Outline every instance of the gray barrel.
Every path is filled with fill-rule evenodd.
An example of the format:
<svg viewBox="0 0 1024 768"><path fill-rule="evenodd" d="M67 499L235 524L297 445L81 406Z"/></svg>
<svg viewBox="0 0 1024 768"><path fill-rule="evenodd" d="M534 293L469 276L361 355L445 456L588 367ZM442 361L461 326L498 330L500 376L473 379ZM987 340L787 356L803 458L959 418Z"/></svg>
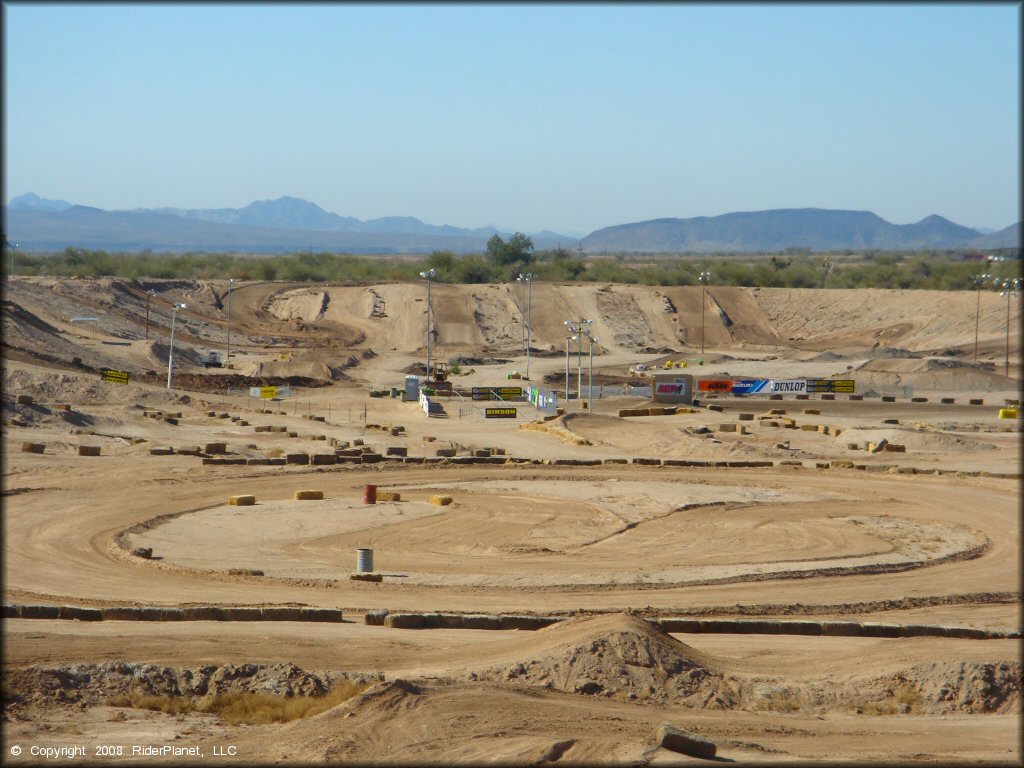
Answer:
<svg viewBox="0 0 1024 768"><path fill-rule="evenodd" d="M368 548L359 548L357 551L357 573L373 573L373 550Z"/></svg>

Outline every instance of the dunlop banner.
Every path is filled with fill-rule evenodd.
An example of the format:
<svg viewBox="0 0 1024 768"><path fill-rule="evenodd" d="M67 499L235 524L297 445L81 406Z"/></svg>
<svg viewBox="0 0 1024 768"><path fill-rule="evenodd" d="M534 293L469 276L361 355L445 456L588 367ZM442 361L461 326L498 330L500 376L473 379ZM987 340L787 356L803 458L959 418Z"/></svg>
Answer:
<svg viewBox="0 0 1024 768"><path fill-rule="evenodd" d="M731 392L733 385L732 380L713 380L703 379L698 382L698 390L706 392Z"/></svg>
<svg viewBox="0 0 1024 768"><path fill-rule="evenodd" d="M518 410L514 407L487 407L485 410L485 418L517 418Z"/></svg>
<svg viewBox="0 0 1024 768"><path fill-rule="evenodd" d="M807 393L845 393L850 394L855 393L855 382L852 380L827 380L813 379L807 381Z"/></svg>
<svg viewBox="0 0 1024 768"><path fill-rule="evenodd" d="M805 394L807 388L807 380L803 379L796 379L792 380L770 380L768 392L773 393Z"/></svg>
<svg viewBox="0 0 1024 768"><path fill-rule="evenodd" d="M129 383L129 373L127 372L108 369L101 369L101 380L114 383L125 384Z"/></svg>

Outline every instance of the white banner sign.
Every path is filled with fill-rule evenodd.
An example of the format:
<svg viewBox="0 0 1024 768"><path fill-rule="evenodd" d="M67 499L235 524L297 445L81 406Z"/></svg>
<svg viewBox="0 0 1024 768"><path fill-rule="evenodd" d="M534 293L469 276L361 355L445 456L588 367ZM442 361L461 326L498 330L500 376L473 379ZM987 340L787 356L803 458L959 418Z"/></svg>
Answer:
<svg viewBox="0 0 1024 768"><path fill-rule="evenodd" d="M779 393L802 394L806 393L807 383L805 379L796 379L792 380L771 380L769 386L770 393Z"/></svg>

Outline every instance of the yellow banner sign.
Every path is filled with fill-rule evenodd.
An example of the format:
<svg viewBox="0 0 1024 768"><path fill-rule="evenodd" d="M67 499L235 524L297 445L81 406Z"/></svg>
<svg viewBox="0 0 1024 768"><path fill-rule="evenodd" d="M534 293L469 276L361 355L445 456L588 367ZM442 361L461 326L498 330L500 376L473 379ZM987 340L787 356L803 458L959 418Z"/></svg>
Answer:
<svg viewBox="0 0 1024 768"><path fill-rule="evenodd" d="M123 384L127 384L129 381L129 373L127 372L108 369L103 369L101 372L101 380L109 382Z"/></svg>
<svg viewBox="0 0 1024 768"><path fill-rule="evenodd" d="M268 386L264 387L260 387L260 399L272 399L277 397L278 393L278 388L275 386Z"/></svg>

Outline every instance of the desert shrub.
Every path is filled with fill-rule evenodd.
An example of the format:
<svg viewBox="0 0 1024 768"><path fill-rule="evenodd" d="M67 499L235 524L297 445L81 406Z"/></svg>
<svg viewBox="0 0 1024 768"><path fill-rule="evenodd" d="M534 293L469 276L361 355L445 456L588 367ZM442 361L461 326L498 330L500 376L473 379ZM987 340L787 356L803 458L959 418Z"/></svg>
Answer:
<svg viewBox="0 0 1024 768"><path fill-rule="evenodd" d="M150 695L134 690L125 695L113 696L106 701L109 706L142 709L176 715L198 712L215 715L229 725L248 724L254 725L285 722L313 716L344 702L366 689L369 684L344 681L334 686L326 694L319 696L288 696L260 693L230 693L195 699L185 696Z"/></svg>

